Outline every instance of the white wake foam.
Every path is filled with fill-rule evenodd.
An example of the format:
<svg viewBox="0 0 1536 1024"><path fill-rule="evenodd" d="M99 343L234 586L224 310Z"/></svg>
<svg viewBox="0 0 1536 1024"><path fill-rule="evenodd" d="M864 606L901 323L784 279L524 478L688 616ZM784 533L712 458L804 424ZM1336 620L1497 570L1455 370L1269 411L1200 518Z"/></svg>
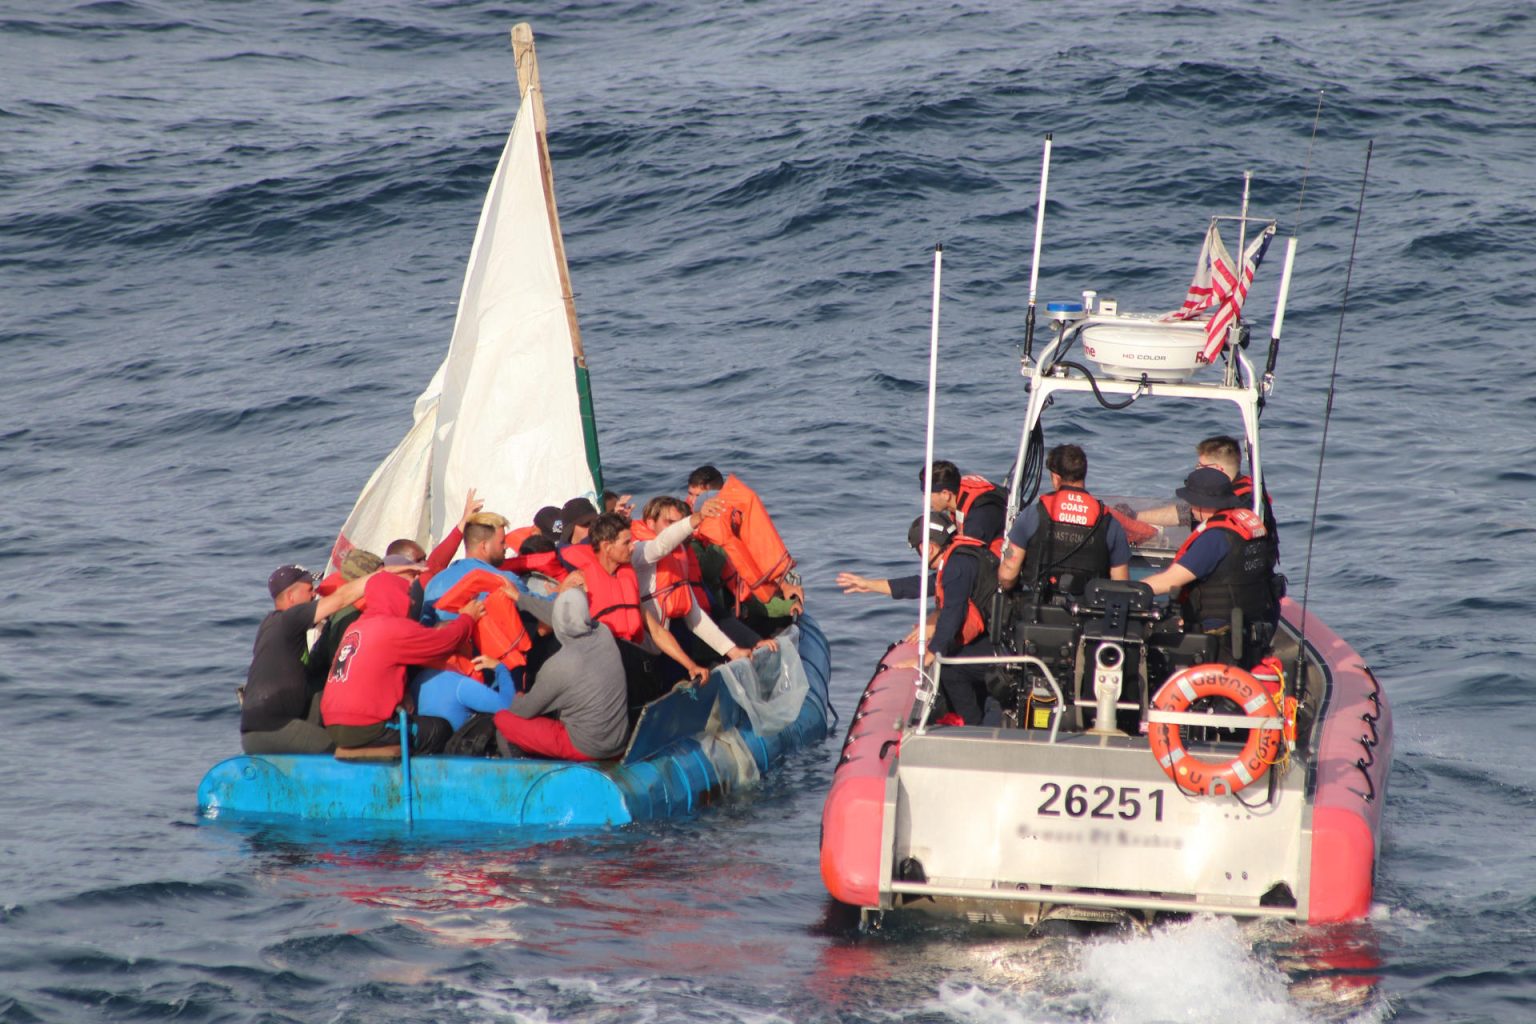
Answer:
<svg viewBox="0 0 1536 1024"><path fill-rule="evenodd" d="M1250 936L1231 918L1201 918L1142 934L1069 944L1061 961L1042 970L1010 970L999 986L952 982L942 985L932 1009L965 1024L1253 1024L1374 1024L1390 1014L1384 1000L1366 987L1297 983L1255 951Z"/></svg>

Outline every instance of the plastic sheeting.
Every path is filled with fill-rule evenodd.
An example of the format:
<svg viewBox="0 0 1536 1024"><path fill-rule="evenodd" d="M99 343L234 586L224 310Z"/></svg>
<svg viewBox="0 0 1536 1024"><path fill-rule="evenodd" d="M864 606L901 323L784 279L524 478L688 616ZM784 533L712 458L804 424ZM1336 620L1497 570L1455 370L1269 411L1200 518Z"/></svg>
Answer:
<svg viewBox="0 0 1536 1024"><path fill-rule="evenodd" d="M729 662L716 669L734 699L747 716L754 731L760 736L772 736L795 722L810 686L798 650L799 630L793 627L778 636L778 651L757 650L750 660Z"/></svg>

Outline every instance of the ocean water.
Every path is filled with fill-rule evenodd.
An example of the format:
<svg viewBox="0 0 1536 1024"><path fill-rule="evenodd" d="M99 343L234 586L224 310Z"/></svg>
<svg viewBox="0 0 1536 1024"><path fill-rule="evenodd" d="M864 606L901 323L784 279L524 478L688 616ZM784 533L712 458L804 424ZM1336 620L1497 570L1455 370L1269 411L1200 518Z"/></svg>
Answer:
<svg viewBox="0 0 1536 1024"><path fill-rule="evenodd" d="M1536 374L1530 361L1536 12L1523 0L1148 5L1114 0L1034 4L555 3L39 2L0 3L0 595L0 1021L1031 1022L1527 1021L1536 1015L1536 772L1526 760L1535 711ZM1392 699L1398 730L1376 904L1368 921L1335 929L1199 920L1146 935L1040 940L912 921L861 936L826 898L817 869L819 814L837 744L803 753L760 789L689 820L585 836L230 827L197 820L193 792L204 768L237 749L235 700L273 565L322 559L364 479L408 426L410 403L444 352L482 195L516 107L507 29L526 18L537 32L559 200L611 483L640 496L681 490L688 469L711 461L741 473L764 495L806 572L812 605L834 644L834 699L846 710L912 609L833 588L835 572L901 573L922 441L933 244L945 244L938 449L967 469L1000 475L1015 451L1024 393L1018 377L1042 140L1054 133L1041 301L1095 289L1131 308L1170 309L1181 300L1208 215L1237 212L1243 170L1253 171L1253 206L1301 240L1264 450L1294 588L1370 661ZM1175 407L1108 417L1075 406L1051 417L1051 438L1085 444L1100 491L1165 493L1188 466L1192 441L1226 424ZM1262 338L1280 271L1276 246L1249 302ZM1340 342L1326 461L1318 460L1336 340Z"/></svg>

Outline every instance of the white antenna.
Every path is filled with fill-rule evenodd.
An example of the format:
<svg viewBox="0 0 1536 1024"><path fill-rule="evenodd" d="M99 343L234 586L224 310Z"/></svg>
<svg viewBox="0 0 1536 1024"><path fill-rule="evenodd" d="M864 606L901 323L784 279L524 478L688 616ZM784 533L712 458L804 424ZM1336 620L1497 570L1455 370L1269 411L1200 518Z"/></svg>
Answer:
<svg viewBox="0 0 1536 1024"><path fill-rule="evenodd" d="M1277 297L1266 366L1262 381L1262 393L1266 396L1271 392L1274 382L1274 371L1288 298L1298 241L1296 236L1292 235L1287 241L1287 245L1281 281Z"/></svg>
<svg viewBox="0 0 1536 1024"><path fill-rule="evenodd" d="M1033 255L1029 286L1024 357L1026 361L1031 360L1036 313L1037 288L1048 180L1052 139L1052 135L1048 133L1045 137L1041 173L1041 179L1035 223L1035 231Z"/></svg>
<svg viewBox="0 0 1536 1024"><path fill-rule="evenodd" d="M923 708L918 731L924 731L929 710L936 696L936 686L926 670L928 607L928 583L931 552L931 540L927 520L930 510L931 479L933 460L936 402L940 299L943 247L941 242L934 248L933 285L926 432L921 494L922 538L920 549L921 560L919 606L920 612L917 642L918 670L922 681L919 692Z"/></svg>

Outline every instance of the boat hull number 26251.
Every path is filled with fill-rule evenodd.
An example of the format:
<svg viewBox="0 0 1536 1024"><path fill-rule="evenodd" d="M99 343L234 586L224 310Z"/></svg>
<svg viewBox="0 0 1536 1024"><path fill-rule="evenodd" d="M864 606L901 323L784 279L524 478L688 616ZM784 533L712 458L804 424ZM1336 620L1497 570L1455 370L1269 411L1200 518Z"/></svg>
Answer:
<svg viewBox="0 0 1536 1024"><path fill-rule="evenodd" d="M1139 787L1117 787L1102 785L1091 788L1081 783L1065 785L1055 782L1047 781L1040 784L1040 791L1043 798L1035 810L1042 817L1062 817L1128 821L1141 819L1146 813L1149 821L1159 822L1163 821L1164 793L1159 787L1144 791Z"/></svg>

